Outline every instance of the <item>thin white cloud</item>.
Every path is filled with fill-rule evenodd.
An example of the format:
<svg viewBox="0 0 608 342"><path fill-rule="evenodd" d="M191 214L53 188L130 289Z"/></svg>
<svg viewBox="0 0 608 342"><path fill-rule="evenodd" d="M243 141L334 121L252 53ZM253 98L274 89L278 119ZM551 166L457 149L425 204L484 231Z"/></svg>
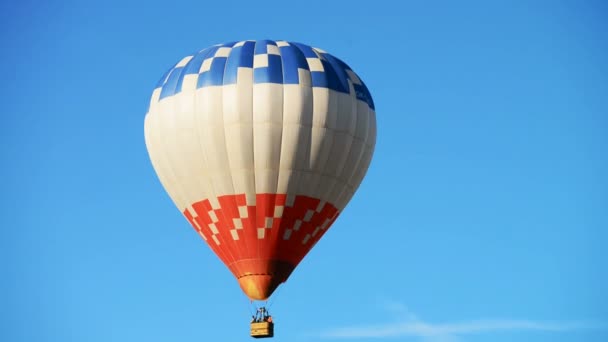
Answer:
<svg viewBox="0 0 608 342"><path fill-rule="evenodd" d="M437 324L422 322L400 322L363 326L356 326L339 328L327 331L323 335L324 337L341 338L377 338L406 336L427 337L438 336L471 334L488 332L507 331L536 331L557 332L594 329L607 329L605 324L585 322L554 322L519 320L479 320L475 321L454 323Z"/></svg>
<svg viewBox="0 0 608 342"><path fill-rule="evenodd" d="M376 338L414 337L437 342L457 341L459 337L465 335L498 332L530 331L547 332L559 332L593 330L608 330L608 324L604 322L572 321L544 321L503 319L487 320L479 320L451 323L434 323L426 322L418 318L405 307L397 302L387 302L384 306L388 310L399 314L400 319L394 322L371 325L360 325L331 329L321 334L323 338L343 339Z"/></svg>

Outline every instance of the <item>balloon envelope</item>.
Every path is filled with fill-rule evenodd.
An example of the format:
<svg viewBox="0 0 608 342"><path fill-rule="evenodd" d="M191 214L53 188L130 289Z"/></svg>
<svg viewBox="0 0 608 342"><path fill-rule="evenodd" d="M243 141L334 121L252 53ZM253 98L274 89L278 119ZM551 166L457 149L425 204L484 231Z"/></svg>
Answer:
<svg viewBox="0 0 608 342"><path fill-rule="evenodd" d="M284 281L333 223L351 198L361 182L370 164L376 139L376 121L373 101L365 84L343 61L321 50L302 44L284 41L261 40L235 42L213 46L183 58L162 77L153 92L150 106L145 118L145 141L154 169L170 197L192 226L236 277L244 293L253 300L265 300Z"/></svg>

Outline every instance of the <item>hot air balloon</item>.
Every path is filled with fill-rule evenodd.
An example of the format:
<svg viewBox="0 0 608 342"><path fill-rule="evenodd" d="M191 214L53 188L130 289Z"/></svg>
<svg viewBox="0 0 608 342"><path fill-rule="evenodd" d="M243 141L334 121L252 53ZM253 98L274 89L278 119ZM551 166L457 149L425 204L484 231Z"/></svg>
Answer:
<svg viewBox="0 0 608 342"><path fill-rule="evenodd" d="M196 231L233 274L245 294L252 300L266 300L280 284L286 281L299 263L326 232L345 207L360 184L370 164L376 140L376 120L373 100L366 85L345 62L320 49L296 42L265 40L250 40L214 45L183 58L163 75L153 91L148 112L145 117L145 141L151 162L160 181L175 204Z"/></svg>

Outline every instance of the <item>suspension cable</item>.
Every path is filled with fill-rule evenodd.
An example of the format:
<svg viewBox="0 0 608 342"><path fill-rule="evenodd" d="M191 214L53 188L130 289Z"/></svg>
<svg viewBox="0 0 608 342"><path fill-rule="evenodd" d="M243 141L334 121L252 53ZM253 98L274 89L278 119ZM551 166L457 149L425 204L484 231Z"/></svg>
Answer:
<svg viewBox="0 0 608 342"><path fill-rule="evenodd" d="M267 304L267 308L270 309L274 303L275 303L276 299L281 291L282 290L282 286L279 286L275 293L266 304ZM269 302L269 304L267 303Z"/></svg>

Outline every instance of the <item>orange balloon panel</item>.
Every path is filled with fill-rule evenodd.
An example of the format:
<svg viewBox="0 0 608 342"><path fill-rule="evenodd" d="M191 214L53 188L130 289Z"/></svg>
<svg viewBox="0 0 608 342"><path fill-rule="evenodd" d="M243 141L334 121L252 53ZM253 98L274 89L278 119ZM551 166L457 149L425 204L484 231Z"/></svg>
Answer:
<svg viewBox="0 0 608 342"><path fill-rule="evenodd" d="M265 300L271 295L278 285L285 281L298 264L323 235L339 214L333 205L305 196L289 196L282 194L258 194L253 205L247 203L245 194L220 196L214 206L208 199L192 204L190 209L185 210L184 214L194 228L227 266L238 280L241 287L248 297L254 300Z"/></svg>

